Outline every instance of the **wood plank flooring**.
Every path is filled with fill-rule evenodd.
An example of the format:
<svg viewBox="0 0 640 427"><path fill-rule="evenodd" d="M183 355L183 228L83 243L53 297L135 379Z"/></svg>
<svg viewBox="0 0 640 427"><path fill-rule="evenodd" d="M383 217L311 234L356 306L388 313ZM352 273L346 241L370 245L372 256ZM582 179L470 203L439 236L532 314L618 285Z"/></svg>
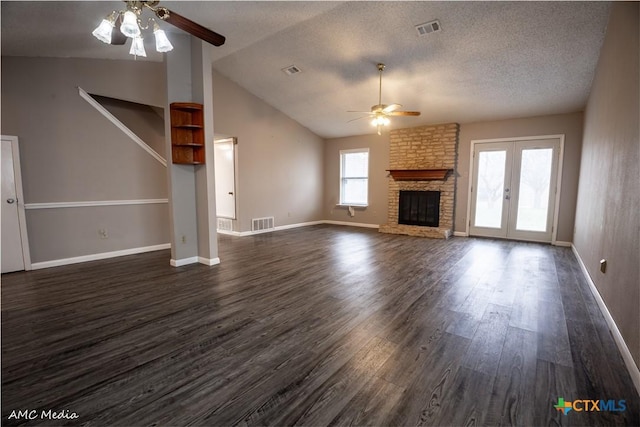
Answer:
<svg viewBox="0 0 640 427"><path fill-rule="evenodd" d="M334 226L316 226L240 238L220 236L220 266L195 265L170 268L166 251L2 276L2 425L11 425L353 425L640 425L640 400L612 338L570 249L544 245L480 239L453 238L447 241L381 234L376 231ZM560 396L567 401L582 399L626 400L626 412L570 412L565 416L553 407ZM42 420L39 413L46 410L77 412L76 420ZM8 418L13 410L36 410L37 420Z"/></svg>

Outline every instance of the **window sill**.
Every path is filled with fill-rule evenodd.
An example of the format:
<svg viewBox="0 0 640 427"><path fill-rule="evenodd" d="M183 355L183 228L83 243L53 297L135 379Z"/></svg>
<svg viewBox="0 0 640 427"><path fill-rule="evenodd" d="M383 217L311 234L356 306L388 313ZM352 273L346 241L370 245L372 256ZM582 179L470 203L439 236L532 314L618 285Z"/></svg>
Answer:
<svg viewBox="0 0 640 427"><path fill-rule="evenodd" d="M341 208L347 208L352 207L355 209L363 209L368 207L368 204L336 204L336 207Z"/></svg>

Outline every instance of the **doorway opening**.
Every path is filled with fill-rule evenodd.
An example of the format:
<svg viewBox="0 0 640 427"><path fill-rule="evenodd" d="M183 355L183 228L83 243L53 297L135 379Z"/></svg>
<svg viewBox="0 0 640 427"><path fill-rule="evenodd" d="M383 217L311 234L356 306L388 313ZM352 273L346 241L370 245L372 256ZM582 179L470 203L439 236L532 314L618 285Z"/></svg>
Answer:
<svg viewBox="0 0 640 427"><path fill-rule="evenodd" d="M236 154L237 138L214 139L215 177L216 209L217 225L218 231L225 231L229 232L233 231L233 221L236 220L237 213L236 206Z"/></svg>

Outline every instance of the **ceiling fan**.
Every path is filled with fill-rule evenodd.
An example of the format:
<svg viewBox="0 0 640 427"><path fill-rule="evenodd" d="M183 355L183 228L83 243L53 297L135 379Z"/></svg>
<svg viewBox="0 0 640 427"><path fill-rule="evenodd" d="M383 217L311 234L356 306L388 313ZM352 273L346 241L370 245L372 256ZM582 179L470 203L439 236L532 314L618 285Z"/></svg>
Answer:
<svg viewBox="0 0 640 427"><path fill-rule="evenodd" d="M383 70L385 69L385 64L380 63L376 65L379 72L379 93L378 104L372 106L370 111L349 111L347 112L364 113L373 118L371 124L377 127L377 131L378 135L381 135L382 126L386 126L390 124L389 116L418 116L422 113L415 111L403 111L397 110L403 106L400 104L382 104L381 99L382 77ZM363 116L349 121L357 120L368 116Z"/></svg>
<svg viewBox="0 0 640 427"><path fill-rule="evenodd" d="M146 56L142 43L141 30L146 30L152 25L156 40L156 48L158 52L166 52L174 48L153 18L142 19L142 12L145 8L151 10L159 20L166 22L194 36L215 46L221 46L227 41L225 37L183 16L164 7L158 6L160 0L125 0L127 10L112 11L92 33L97 38L106 43L114 45L124 45L129 38L133 39L131 53L141 56Z"/></svg>

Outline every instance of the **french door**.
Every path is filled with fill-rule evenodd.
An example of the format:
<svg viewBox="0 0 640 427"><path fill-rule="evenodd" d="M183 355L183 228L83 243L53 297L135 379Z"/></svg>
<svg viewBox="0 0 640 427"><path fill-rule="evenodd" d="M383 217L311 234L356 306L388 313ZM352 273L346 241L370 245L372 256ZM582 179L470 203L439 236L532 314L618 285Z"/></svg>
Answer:
<svg viewBox="0 0 640 427"><path fill-rule="evenodd" d="M475 143L473 153L473 172L471 192L470 226L469 235L543 242L551 242L552 238L558 174L560 143L560 139L540 139L498 142Z"/></svg>

